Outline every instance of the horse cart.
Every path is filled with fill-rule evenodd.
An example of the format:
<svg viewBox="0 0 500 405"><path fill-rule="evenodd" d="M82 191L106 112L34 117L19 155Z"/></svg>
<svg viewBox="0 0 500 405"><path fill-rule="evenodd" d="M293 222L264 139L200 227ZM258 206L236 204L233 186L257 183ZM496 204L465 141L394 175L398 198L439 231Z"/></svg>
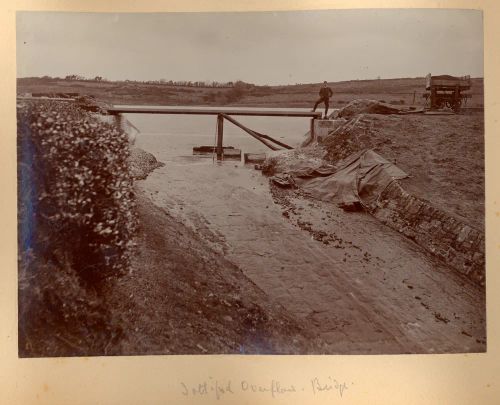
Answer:
<svg viewBox="0 0 500 405"><path fill-rule="evenodd" d="M461 107L467 104L467 99L471 97L471 93L464 93L471 88L471 81L470 76L457 77L446 75L433 76L429 73L426 77L426 91L423 95L426 101L426 106L432 110L440 109L447 107L458 113Z"/></svg>

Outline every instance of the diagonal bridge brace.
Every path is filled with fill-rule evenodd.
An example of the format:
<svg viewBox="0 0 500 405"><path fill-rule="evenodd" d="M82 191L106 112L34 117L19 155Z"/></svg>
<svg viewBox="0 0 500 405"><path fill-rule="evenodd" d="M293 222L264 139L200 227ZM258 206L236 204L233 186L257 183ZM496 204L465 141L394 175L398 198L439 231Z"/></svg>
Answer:
<svg viewBox="0 0 500 405"><path fill-rule="evenodd" d="M269 136L250 129L240 123L230 116L223 113L219 116L221 116L240 128L259 141L274 151L279 150L282 148L290 150L294 148ZM273 143L279 146L281 147L274 146Z"/></svg>

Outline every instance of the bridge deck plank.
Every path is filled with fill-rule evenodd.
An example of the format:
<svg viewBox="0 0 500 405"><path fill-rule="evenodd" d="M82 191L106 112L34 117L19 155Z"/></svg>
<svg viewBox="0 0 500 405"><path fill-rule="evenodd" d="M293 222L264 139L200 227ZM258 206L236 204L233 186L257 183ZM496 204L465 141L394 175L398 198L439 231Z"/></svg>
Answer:
<svg viewBox="0 0 500 405"><path fill-rule="evenodd" d="M205 109L183 108L182 109L165 107L137 106L131 107L114 106L116 107L108 108L108 112L112 114L129 113L164 114L204 115L213 115L224 114L238 116L266 116L289 117L298 117L321 118L321 112L300 111L286 110L288 111L265 110L243 110L221 109Z"/></svg>

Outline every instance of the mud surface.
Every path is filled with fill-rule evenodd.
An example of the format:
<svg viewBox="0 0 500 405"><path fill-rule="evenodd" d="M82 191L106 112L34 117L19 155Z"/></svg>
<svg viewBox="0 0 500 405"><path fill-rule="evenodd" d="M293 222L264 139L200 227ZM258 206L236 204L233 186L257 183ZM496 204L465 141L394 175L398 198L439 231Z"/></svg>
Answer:
<svg viewBox="0 0 500 405"><path fill-rule="evenodd" d="M120 345L110 347L107 354L195 354L218 353L258 354L269 353L298 353L322 351L320 340L304 327L304 323L296 319L268 297L234 265L209 248L202 239L139 193L138 198L138 208L141 225L138 240L138 253L134 258L131 273L118 281L108 293L110 306L116 314L120 314L123 333Z"/></svg>
<svg viewBox="0 0 500 405"><path fill-rule="evenodd" d="M158 157L167 164L156 170L138 186L157 206L166 210L172 217L186 225L213 249L239 268L265 295L271 304L284 309L289 317L324 342L324 346L302 347L302 353L335 353L350 354L381 353L440 353L485 351L485 303L484 292L425 254L419 247L364 213L347 213L329 204L309 201L299 196L274 190L273 197L266 178L253 169L229 162L212 164L202 160ZM198 295L181 293L188 308L198 301ZM155 248L139 262L147 266L147 257L154 255ZM185 253L188 257L195 247L185 245ZM229 292L234 281L224 280ZM210 313L201 312L199 320L206 318Z"/></svg>

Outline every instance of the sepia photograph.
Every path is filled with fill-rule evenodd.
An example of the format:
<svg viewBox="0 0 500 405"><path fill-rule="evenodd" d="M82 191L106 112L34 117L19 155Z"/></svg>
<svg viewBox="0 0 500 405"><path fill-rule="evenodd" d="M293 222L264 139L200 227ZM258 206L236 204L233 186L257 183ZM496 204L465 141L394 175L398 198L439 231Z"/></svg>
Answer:
<svg viewBox="0 0 500 405"><path fill-rule="evenodd" d="M479 9L342 9L305 11L116 13L16 11L16 64L18 251L18 358L213 354L352 355L482 353L487 351L485 251L485 160L483 14Z"/></svg>

